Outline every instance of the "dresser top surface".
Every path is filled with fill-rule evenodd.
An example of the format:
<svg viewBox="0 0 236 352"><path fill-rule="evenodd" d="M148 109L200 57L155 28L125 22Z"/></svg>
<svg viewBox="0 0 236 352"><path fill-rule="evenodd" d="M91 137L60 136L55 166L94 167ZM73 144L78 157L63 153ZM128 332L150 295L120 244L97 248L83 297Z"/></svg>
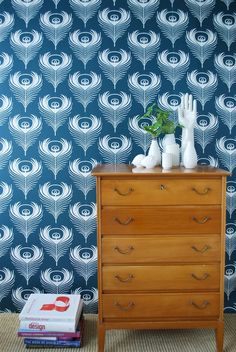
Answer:
<svg viewBox="0 0 236 352"><path fill-rule="evenodd" d="M207 166L198 166L193 169L187 169L183 167L179 167L168 170L164 170L160 167L156 167L151 169L141 168L137 168L131 165L127 164L98 164L92 171L92 175L97 176L125 176L129 177L134 175L138 177L141 176L158 176L162 177L167 176L187 176L204 177L225 176L229 176L230 174L227 170L220 169Z"/></svg>

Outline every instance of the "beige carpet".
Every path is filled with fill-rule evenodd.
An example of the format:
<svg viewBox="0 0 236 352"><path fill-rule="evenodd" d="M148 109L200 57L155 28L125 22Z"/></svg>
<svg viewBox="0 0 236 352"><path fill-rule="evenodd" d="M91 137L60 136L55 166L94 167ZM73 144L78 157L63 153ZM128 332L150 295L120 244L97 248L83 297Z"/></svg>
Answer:
<svg viewBox="0 0 236 352"><path fill-rule="evenodd" d="M214 330L199 330L148 330L144 331L126 330L114 330L106 332L106 352L216 352ZM21 338L17 337L18 321L18 315L14 314L0 313L0 352L16 352L31 351L44 352L48 350L58 352L74 352L79 350L75 348L25 349ZM84 344L81 350L84 352L97 352L96 319L97 315L85 315L85 327ZM227 314L225 317L225 331L224 352L236 352L236 314Z"/></svg>

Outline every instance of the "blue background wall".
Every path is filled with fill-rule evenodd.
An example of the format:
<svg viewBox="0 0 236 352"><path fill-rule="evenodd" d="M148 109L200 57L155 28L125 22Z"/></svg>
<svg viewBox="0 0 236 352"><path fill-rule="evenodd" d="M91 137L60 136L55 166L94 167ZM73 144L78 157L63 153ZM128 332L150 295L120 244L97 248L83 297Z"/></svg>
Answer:
<svg viewBox="0 0 236 352"><path fill-rule="evenodd" d="M232 172L227 184L227 207L225 293L225 311L236 311L236 227L235 223L236 193L235 171L236 163L236 143L235 139L236 107L235 89L236 75L236 2L232 0L80 0L0 0L0 311L20 311L31 292L81 292L86 303L86 311L95 312L97 308L97 269L95 181L90 174L92 167L101 162L129 163L136 154L147 152L150 139L143 131L137 116L143 113L148 105L157 100L162 109L173 110L172 118L176 120L176 112L182 93L192 93L198 101L198 115L195 133L195 141L199 162L221 167Z"/></svg>

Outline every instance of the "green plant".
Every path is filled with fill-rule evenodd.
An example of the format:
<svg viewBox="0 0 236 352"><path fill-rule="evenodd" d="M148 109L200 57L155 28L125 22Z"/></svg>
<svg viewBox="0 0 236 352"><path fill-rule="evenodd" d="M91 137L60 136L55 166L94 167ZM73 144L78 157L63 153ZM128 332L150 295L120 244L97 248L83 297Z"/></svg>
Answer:
<svg viewBox="0 0 236 352"><path fill-rule="evenodd" d="M140 117L140 119L146 118L150 118L152 120L152 124L150 125L143 126L143 129L152 135L152 138L156 138L160 136L162 134L170 134L174 133L177 127L182 127L181 125L177 125L168 117L171 113L171 111L164 111L160 109L156 103L155 103L148 107L148 108L145 114Z"/></svg>

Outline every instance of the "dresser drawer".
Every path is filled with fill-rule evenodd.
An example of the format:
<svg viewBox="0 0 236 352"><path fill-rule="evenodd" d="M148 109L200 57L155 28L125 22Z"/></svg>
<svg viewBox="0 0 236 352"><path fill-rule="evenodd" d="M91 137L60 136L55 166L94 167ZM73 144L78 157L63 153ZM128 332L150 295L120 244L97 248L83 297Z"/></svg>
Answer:
<svg viewBox="0 0 236 352"><path fill-rule="evenodd" d="M127 180L102 180L101 185L101 203L104 205L170 205L199 204L221 204L221 179L208 179L204 180L200 179L166 179Z"/></svg>
<svg viewBox="0 0 236 352"><path fill-rule="evenodd" d="M187 236L150 236L146 235L144 238L139 237L111 236L103 236L102 241L102 262L105 263L115 264L128 263L147 263L176 262L180 263L189 262L203 262L203 263L220 261L220 235L215 235L209 236L205 235L191 236L185 235Z"/></svg>
<svg viewBox="0 0 236 352"><path fill-rule="evenodd" d="M216 293L181 293L169 294L162 294L103 294L102 297L103 317L106 319L137 319L135 318L144 319L166 319L175 318L182 319L186 318L195 319L202 317L219 317L219 306L220 296Z"/></svg>
<svg viewBox="0 0 236 352"><path fill-rule="evenodd" d="M102 206L101 217L102 220L101 227L102 234L184 234L219 234L221 230L221 206L190 206L186 207L182 206L174 207L167 206L163 207L126 207Z"/></svg>
<svg viewBox="0 0 236 352"><path fill-rule="evenodd" d="M130 266L103 266L102 273L103 290L106 291L163 291L176 291L180 290L184 291L186 290L190 291L199 290L219 290L219 277L220 269L218 264L209 264L207 265L174 265Z"/></svg>

